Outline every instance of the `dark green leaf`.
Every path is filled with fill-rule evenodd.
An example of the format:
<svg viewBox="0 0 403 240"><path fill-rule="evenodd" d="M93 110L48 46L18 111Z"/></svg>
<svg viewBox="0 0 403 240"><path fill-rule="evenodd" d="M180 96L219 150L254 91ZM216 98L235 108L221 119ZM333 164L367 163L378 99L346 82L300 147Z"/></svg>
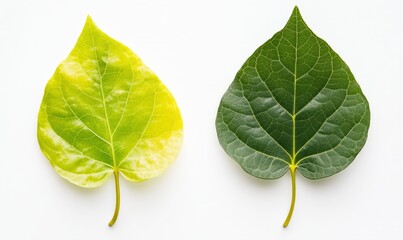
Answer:
<svg viewBox="0 0 403 240"><path fill-rule="evenodd" d="M222 98L217 115L216 124L217 132L220 143L229 156L236 160L246 172L256 177L264 179L275 179L281 177L289 170L292 172L293 196L290 212L284 225L286 227L291 217L295 200L295 169L308 179L317 179L330 176L346 168L354 159L365 143L370 121L369 105L347 64L335 53L327 43L312 32L302 18L296 6L285 27L255 51L242 66L231 85Z"/></svg>

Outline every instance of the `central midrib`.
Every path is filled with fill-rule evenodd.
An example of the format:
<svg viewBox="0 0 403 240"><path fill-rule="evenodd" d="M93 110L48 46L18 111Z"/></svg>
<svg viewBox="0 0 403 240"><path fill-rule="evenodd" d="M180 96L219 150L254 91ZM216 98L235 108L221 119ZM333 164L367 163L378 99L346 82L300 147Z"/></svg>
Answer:
<svg viewBox="0 0 403 240"><path fill-rule="evenodd" d="M293 97L293 102L292 123L292 155L290 167L296 167L295 161L296 159L296 108L296 95L297 75L297 71L298 53L297 48L298 50L298 14L295 14L295 36L296 40L295 47L295 53L294 72L294 76Z"/></svg>
<svg viewBox="0 0 403 240"><path fill-rule="evenodd" d="M111 150L112 155L113 165L115 171L117 170L116 167L117 167L116 162L114 146L113 139L112 131L111 130L109 120L107 111L106 106L104 94L103 87L102 77L101 75L100 80L101 91L103 106L104 110L106 119L106 122L108 130L109 137Z"/></svg>
<svg viewBox="0 0 403 240"><path fill-rule="evenodd" d="M113 139L113 136L110 125L109 120L108 114L106 106L105 97L103 87L103 76L107 69L107 65L106 64L104 72L102 75L100 70L98 54L97 53L93 35L93 30L91 26L91 34L92 43L95 51L95 56L97 63L98 74L100 83L101 94L104 112L108 131L109 139L109 144L111 148L112 159L113 165L113 170L117 172L117 168L115 154Z"/></svg>

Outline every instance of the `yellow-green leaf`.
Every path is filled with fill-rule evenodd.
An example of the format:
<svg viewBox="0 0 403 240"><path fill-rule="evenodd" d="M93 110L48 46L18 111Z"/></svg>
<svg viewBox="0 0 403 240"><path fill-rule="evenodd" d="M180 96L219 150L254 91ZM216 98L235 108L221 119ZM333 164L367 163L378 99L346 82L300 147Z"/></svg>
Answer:
<svg viewBox="0 0 403 240"><path fill-rule="evenodd" d="M119 173L129 181L139 182L159 176L174 161L181 147L183 138L183 125L181 115L175 100L169 91L152 71L127 47L107 35L96 26L89 16L76 45L67 58L60 64L47 84L38 117L38 139L41 150L55 169L62 177L79 186L88 188L100 186L113 174L116 186L116 203L115 214L109 225L113 225L118 215L120 203L119 182Z"/></svg>

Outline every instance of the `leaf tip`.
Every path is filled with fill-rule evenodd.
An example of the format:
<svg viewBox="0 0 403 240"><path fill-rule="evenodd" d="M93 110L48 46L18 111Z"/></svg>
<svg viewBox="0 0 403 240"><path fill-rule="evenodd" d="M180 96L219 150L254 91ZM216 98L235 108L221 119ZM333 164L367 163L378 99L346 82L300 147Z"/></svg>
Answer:
<svg viewBox="0 0 403 240"><path fill-rule="evenodd" d="M86 20L85 26L95 26L96 28L96 25L91 16L88 14Z"/></svg>
<svg viewBox="0 0 403 240"><path fill-rule="evenodd" d="M301 16L300 11L297 5L295 5L292 13L292 16Z"/></svg>
<svg viewBox="0 0 403 240"><path fill-rule="evenodd" d="M84 28L88 28L89 27L93 29L98 29L98 28L91 16L88 13L87 17L87 21L86 19Z"/></svg>
<svg viewBox="0 0 403 240"><path fill-rule="evenodd" d="M294 24L299 21L303 21L300 11L297 5L295 5L291 15L288 21L289 22L293 23Z"/></svg>

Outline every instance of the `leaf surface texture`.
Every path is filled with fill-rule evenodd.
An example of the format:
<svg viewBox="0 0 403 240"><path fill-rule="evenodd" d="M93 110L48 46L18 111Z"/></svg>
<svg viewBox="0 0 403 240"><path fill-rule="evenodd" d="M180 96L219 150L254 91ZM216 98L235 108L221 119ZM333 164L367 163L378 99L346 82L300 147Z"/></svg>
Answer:
<svg viewBox="0 0 403 240"><path fill-rule="evenodd" d="M38 140L42 151L59 174L74 184L84 187L96 187L102 185L114 172L116 181L120 172L127 180L138 182L150 179L161 174L176 157L181 147L183 136L183 127L181 115L175 100L169 91L152 71L143 63L139 57L128 48L119 42L109 37L96 26L89 16L84 28L74 48L66 59L60 64L47 84L38 117Z"/></svg>
<svg viewBox="0 0 403 240"><path fill-rule="evenodd" d="M281 177L290 169L295 182L295 170L311 180L330 176L346 168L354 159L365 144L370 122L369 104L349 68L334 50L323 40L314 34L304 21L296 6L285 27L256 50L246 61L236 75L234 80L222 98L216 118L216 128L219 141L227 154L237 161L245 171L256 177L264 179L275 179Z"/></svg>

